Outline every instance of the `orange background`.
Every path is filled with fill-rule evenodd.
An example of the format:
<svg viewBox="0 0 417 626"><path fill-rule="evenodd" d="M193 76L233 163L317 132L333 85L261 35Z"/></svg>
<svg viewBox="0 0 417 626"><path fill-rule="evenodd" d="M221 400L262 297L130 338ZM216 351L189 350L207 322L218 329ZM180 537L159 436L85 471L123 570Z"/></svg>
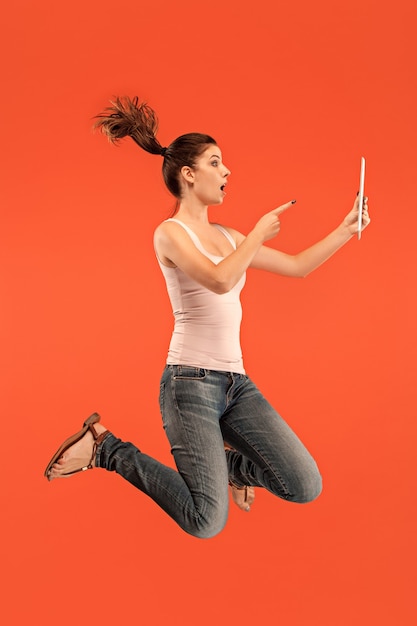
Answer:
<svg viewBox="0 0 417 626"><path fill-rule="evenodd" d="M413 593L415 575L416 259L416 9L413 0L382 3L376 0L220 1L183 3L164 0L73 0L69 2L16 0L3 8L2 58L1 311L2 514L3 618L6 625L177 624L283 624L291 626L412 625L417 618ZM224 205L212 211L213 219L247 232L263 213L296 196L297 204L283 216L281 234L273 244L290 253L308 245L338 225L351 206L357 190L360 155L367 156L367 190L373 222L360 241L352 240L336 257L304 281L251 272L244 293L243 346L247 371L315 454L324 477L323 496L308 506L290 505L257 489L257 500L249 516L232 507L224 533L205 542L182 533L156 505L117 476L97 471L50 484L41 475L53 451L93 411L101 412L104 425L166 463L172 463L156 401L172 323L168 300L152 249L152 232L174 205L160 178L160 160L142 152L129 140L118 150L91 131L92 119L114 94L140 95L160 114L160 140L164 145L186 131L207 132L217 138L232 174Z"/></svg>

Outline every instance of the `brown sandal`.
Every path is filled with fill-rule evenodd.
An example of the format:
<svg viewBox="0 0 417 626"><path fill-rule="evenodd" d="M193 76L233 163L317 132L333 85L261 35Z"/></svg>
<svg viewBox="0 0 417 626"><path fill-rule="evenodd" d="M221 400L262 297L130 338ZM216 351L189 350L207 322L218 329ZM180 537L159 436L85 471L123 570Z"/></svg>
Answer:
<svg viewBox="0 0 417 626"><path fill-rule="evenodd" d="M67 476L90 469L94 469L92 465L96 452L98 446L110 432L106 430L98 436L93 424L100 422L100 415L97 413L93 413L84 423L82 429L77 433L66 439L55 453L45 469L44 476L51 481L50 474L52 467L61 456L73 445L82 439L82 437L86 434L89 429L92 434L94 439L94 443L91 458L88 465L61 475L63 476Z"/></svg>

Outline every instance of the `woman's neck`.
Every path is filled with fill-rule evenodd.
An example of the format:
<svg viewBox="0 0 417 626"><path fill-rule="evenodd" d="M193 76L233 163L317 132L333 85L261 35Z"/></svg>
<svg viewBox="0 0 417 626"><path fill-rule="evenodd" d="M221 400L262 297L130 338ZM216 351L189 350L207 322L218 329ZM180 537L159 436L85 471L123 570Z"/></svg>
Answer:
<svg viewBox="0 0 417 626"><path fill-rule="evenodd" d="M192 203L185 201L181 201L179 209L175 216L177 218L190 223L209 224L208 213L208 207L197 203Z"/></svg>

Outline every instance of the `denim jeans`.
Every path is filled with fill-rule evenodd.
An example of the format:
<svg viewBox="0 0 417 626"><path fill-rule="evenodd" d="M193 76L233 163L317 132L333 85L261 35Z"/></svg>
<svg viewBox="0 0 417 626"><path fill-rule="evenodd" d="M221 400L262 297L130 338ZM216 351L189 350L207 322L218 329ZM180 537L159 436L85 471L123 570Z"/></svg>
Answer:
<svg viewBox="0 0 417 626"><path fill-rule="evenodd" d="M131 443L122 441L110 434L97 449L96 466L115 471L149 496L178 523L183 530L197 537L206 538L216 535L225 525L228 512L228 482L241 486L263 487L275 495L292 502L305 503L317 497L321 490L321 478L315 461L295 434L265 399L250 379L245 375L180 365L167 365L162 375L160 387L160 405L164 427L178 471L171 468L146 455ZM225 440L234 450L223 450Z"/></svg>

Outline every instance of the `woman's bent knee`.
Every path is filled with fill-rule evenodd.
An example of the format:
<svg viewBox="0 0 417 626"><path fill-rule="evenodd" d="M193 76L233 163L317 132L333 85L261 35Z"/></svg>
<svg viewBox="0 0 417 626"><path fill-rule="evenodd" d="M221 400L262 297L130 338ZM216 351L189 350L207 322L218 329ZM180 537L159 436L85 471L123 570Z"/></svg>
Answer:
<svg viewBox="0 0 417 626"><path fill-rule="evenodd" d="M214 537L220 533L223 529L227 521L220 523L201 523L197 524L191 528L184 528L185 531L191 535L197 538L204 539L209 539Z"/></svg>
<svg viewBox="0 0 417 626"><path fill-rule="evenodd" d="M222 506L219 502L215 505L201 507L200 510L194 510L193 514L187 517L180 525L185 532L197 538L206 539L212 538L221 532L224 528L226 524L228 515L228 504L227 502Z"/></svg>
<svg viewBox="0 0 417 626"><path fill-rule="evenodd" d="M309 503L316 499L322 493L322 478L318 469L312 470L300 477L298 488L291 499L293 502L300 503Z"/></svg>

